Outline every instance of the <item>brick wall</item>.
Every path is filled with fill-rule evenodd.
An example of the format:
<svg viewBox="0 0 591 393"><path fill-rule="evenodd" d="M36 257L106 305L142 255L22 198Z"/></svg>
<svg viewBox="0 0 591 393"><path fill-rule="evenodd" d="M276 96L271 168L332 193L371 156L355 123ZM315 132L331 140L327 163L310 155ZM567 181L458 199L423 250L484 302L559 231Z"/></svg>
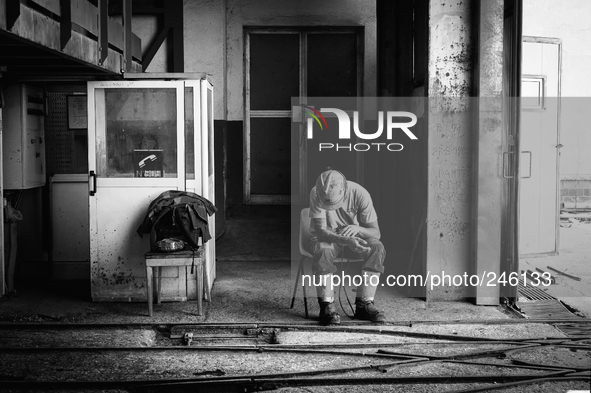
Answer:
<svg viewBox="0 0 591 393"><path fill-rule="evenodd" d="M591 208L591 179L567 179L563 178L561 181L561 186L560 193L561 203L564 208Z"/></svg>

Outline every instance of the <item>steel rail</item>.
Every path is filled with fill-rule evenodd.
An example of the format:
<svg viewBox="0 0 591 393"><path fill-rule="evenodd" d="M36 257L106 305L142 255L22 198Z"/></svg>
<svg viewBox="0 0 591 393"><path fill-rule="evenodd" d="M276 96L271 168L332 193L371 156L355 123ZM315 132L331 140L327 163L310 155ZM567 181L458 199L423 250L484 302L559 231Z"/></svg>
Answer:
<svg viewBox="0 0 591 393"><path fill-rule="evenodd" d="M251 380L265 378L263 379L285 378L289 378L301 376L310 376L328 374L340 374L348 372L361 371L376 371L384 374L388 369L396 366L423 363L427 362L428 360L424 358L417 358L413 359L409 359L393 362L376 365L360 366L346 367L342 367L327 369L293 372L275 373L257 374L254 376L220 376L197 378L193 378L180 382L185 383L209 381L219 381L241 379L247 377Z"/></svg>
<svg viewBox="0 0 591 393"><path fill-rule="evenodd" d="M85 327L139 327L162 326L183 326L232 327L257 328L266 327L294 327L313 326L320 327L317 321L311 320L287 323L279 322L230 322L212 323L156 321L142 322L45 322L0 321L0 329L8 327L49 326L66 328ZM536 319L516 318L514 319L485 319L463 320L419 320L397 321L387 321L379 325L363 321L342 321L340 326L355 327L371 327L394 326L412 327L414 325L469 325L476 324L499 325L528 324L570 324L574 323L591 324L591 318L569 319L551 319L538 318Z"/></svg>
<svg viewBox="0 0 591 393"><path fill-rule="evenodd" d="M339 354L351 354L367 356L381 354L427 358L433 356L433 359L448 358L430 355L412 354L387 350L380 350L376 353L345 352L325 350L323 349L357 349L391 347L404 347L422 345L453 345L515 345L512 347L471 352L461 356L478 356L482 354L498 354L533 348L539 348L549 346L564 347L563 342L537 342L533 343L509 341L492 342L488 341L478 342L444 342L386 343L361 343L319 344L265 344L215 345L191 345L127 346L8 346L0 346L0 352L40 352L51 351L72 352L123 351L138 351L142 352L159 351L241 351L264 352L305 352ZM573 345L566 347L587 350L587 347Z"/></svg>
<svg viewBox="0 0 591 393"><path fill-rule="evenodd" d="M493 390L499 390L517 386L521 386L534 384L541 383L551 382L574 381L584 381L586 380L591 382L591 378L583 376L563 376L565 377L558 376L554 377L550 376L546 376L541 378L536 378L527 380L510 382L506 383L496 384L489 386L455 391L449 393L468 393L487 392Z"/></svg>
<svg viewBox="0 0 591 393"><path fill-rule="evenodd" d="M521 375L493 375L477 376L471 375L449 376L399 377L385 377L367 378L357 377L333 378L260 378L256 376L250 376L251 388L254 390L243 390L246 391L263 390L286 387L305 386L371 385L414 384L457 383L484 383L489 382L494 383L505 382L524 381L535 378L540 378L541 374L523 374ZM159 391L158 388L163 388L163 391L168 391L172 388L176 391L193 390L200 388L214 388L218 385L227 385L228 381L194 381L190 382L177 382L157 384L150 384L149 391ZM569 371L562 371L552 373L542 374L545 378L563 376ZM231 384L236 384L232 380Z"/></svg>
<svg viewBox="0 0 591 393"><path fill-rule="evenodd" d="M296 331L317 332L329 332L352 333L360 333L404 337L426 338L430 339L456 341L487 341L492 342L507 341L506 339L502 339L482 337L465 336L452 334L427 333L378 329L366 329L362 330L358 329L351 329L350 327L342 326L326 327L328 326L306 326L304 329L293 326L283 327L279 326L275 326L275 328L287 328L292 332ZM510 340L519 342L535 340L543 340L548 339L545 337L530 337L532 338L514 339ZM551 337L554 338L561 338L559 337Z"/></svg>
<svg viewBox="0 0 591 393"><path fill-rule="evenodd" d="M550 266L547 266L548 269L551 270L560 275L568 277L576 281L581 281L581 278L567 273L561 271Z"/></svg>
<svg viewBox="0 0 591 393"><path fill-rule="evenodd" d="M242 326L238 328L251 329L263 329L267 328L286 329L290 331L323 332L358 333L382 335L390 336L433 339L438 340L461 341L478 341L501 342L508 341L507 339L454 335L434 333L427 333L391 330L385 330L381 328L361 329L344 326L317 326L276 325L253 327L246 328ZM214 326L208 325L190 325L182 324L175 327L181 326L194 329L236 329L237 327L229 325ZM520 342L529 341L542 341L558 339L568 340L568 337L531 337L529 338L514 338L509 341ZM83 325L82 328L102 328L106 326L90 325ZM66 328L58 324L49 324L42 327L52 327ZM38 329L41 325L26 325L22 328L33 328ZM149 327L157 326L161 330L165 328L160 324L140 326ZM115 327L130 326L124 324L122 325L108 325L108 327ZM583 339L588 337L577 336L578 339ZM68 329L76 326L71 325L67 325ZM5 330L7 325L2 326Z"/></svg>
<svg viewBox="0 0 591 393"><path fill-rule="evenodd" d="M403 354L399 355L394 355L385 353L345 352L325 350L282 348L277 348L249 346L152 346L120 347L108 346L94 347L89 346L85 347L0 347L0 353L7 352L45 353L66 352L86 352L90 353L99 352L162 352L167 351L190 352L204 352L208 351L215 352L241 352L272 353L298 353L307 354L330 355L362 357L370 357L384 359L402 358L409 359L426 359L427 356Z"/></svg>
<svg viewBox="0 0 591 393"><path fill-rule="evenodd" d="M543 346L539 344L531 344L527 345L522 345L517 347L497 349L488 350L480 351L476 351L460 354L450 355L446 356L436 355L425 355L410 353L400 353L388 350L381 349L376 352L383 354L398 355L403 355L417 357L423 356L432 360L448 360L468 358L481 357L485 357L504 354L505 355L508 353L531 349L536 348L540 348Z"/></svg>
<svg viewBox="0 0 591 393"><path fill-rule="evenodd" d="M334 378L321 378L275 377L267 378L262 375L253 375L221 377L216 377L197 379L134 380L115 381L0 381L1 386L6 389L38 389L50 387L54 389L101 389L122 387L145 391L177 391L203 389L210 391L217 389L226 389L231 386L241 389L235 391L250 391L293 386L319 386L401 384L419 384L423 385L439 383L495 383L497 387L501 383L537 381L563 377L570 372L566 370L542 374L532 374L510 375L505 374L477 376L472 375L405 377L386 377L368 378L358 377ZM590 378L586 376L575 376L570 378L585 380Z"/></svg>
<svg viewBox="0 0 591 393"><path fill-rule="evenodd" d="M563 343L572 342L573 340L569 338L563 338L555 339L551 338L553 339L537 340L530 340L519 342L522 343L532 343L549 344L547 343L559 344Z"/></svg>
<svg viewBox="0 0 591 393"><path fill-rule="evenodd" d="M590 346L585 344L577 344L578 341L563 338L557 340L551 339L547 340L515 341L505 340L483 341L444 341L386 342L346 343L338 343L324 344L320 343L298 344L273 344L265 343L230 345L224 345L192 344L188 346L171 345L151 346L85 346L81 347L73 346L41 346L37 345L33 347L23 345L21 346L3 346L0 339L0 352L4 351L31 350L43 350L43 348L53 349L90 350L132 350L136 349L141 350L155 350L176 349L181 350L188 349L187 346L196 349L209 349L213 350L233 348L249 348L258 350L275 349L358 349L392 347L427 346L489 345L508 345L523 346L527 344L546 346L551 345L564 348L584 350L591 350ZM215 337L208 336L205 340L201 340L206 342L213 339L220 340L229 339L222 334ZM264 341L261 338L244 335L244 339L248 339L253 340L258 339ZM202 337L198 336L193 338L193 343L198 343ZM237 337L230 337L231 340L237 339ZM167 340L175 341L172 338Z"/></svg>
<svg viewBox="0 0 591 393"><path fill-rule="evenodd" d="M438 346L445 345L504 345L522 345L524 342L512 341L493 342L487 341L451 342L452 341L440 342L432 342L419 341L415 342L378 342L356 343L344 343L322 344L317 343L303 344L264 344L260 345L263 347L298 348L375 348L388 347L426 345ZM193 338L193 341L199 341L199 338Z"/></svg>
<svg viewBox="0 0 591 393"><path fill-rule="evenodd" d="M553 371L562 371L569 370L576 371L576 368L569 367L565 366L552 366L546 365L542 366L531 363L524 364L512 362L514 363L503 363L481 362L474 361L456 360L447 360L446 359L438 361L443 363L462 364L469 365L486 366L490 366L504 368L513 368L538 370Z"/></svg>
<svg viewBox="0 0 591 393"><path fill-rule="evenodd" d="M515 359L511 361L515 365L528 366L532 366L548 368L562 369L570 369L574 371L574 372L583 371L588 371L589 369L590 368L586 368L571 366L556 366L545 364L530 362Z"/></svg>
<svg viewBox="0 0 591 393"><path fill-rule="evenodd" d="M178 345L170 345L152 346L152 348L166 348L185 347L189 346L201 349L216 348L237 348L262 348L263 350L276 348L283 349L368 349L390 347L429 346L452 346L469 345L480 346L484 345L488 346L503 345L523 345L523 342L508 341L498 342L481 341L469 342L408 342L404 343L392 342L350 343L341 343L323 344L319 343L301 344L270 344L266 343L252 344L224 345L219 345L199 344L200 338L193 338L192 343L184 346ZM50 345L22 346L2 346L0 338L0 353L4 350L11 351L23 348L25 349L50 348L82 348L74 346L65 346L55 347ZM136 347L116 346L107 346L107 348L119 347L132 349ZM83 348L101 348L100 346L87 346ZM227 339L221 336L215 338L221 340ZM585 349L584 347L578 346L573 346L578 349ZM245 339L256 339L256 337L245 337ZM237 339L232 337L229 341ZM148 347L137 347L138 348L150 348ZM546 343L539 345L550 345Z"/></svg>
<svg viewBox="0 0 591 393"><path fill-rule="evenodd" d="M556 344L557 347L572 349L582 350L591 351L591 345L571 344L566 344L562 343L560 344Z"/></svg>
<svg viewBox="0 0 591 393"><path fill-rule="evenodd" d="M591 377L591 370L586 370L584 371L580 371L567 374L567 376L582 376Z"/></svg>

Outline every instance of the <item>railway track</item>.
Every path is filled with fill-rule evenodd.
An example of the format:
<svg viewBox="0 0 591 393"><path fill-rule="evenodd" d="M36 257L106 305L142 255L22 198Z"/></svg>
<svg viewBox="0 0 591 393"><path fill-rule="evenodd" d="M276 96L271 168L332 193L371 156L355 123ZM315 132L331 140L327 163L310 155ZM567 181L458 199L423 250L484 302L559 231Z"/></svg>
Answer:
<svg viewBox="0 0 591 393"><path fill-rule="evenodd" d="M390 389L412 387L431 389L442 386L448 391L467 392L511 388L534 391L542 384L566 384L575 388L588 386L591 381L591 335L579 334L575 337L538 337L502 339L401 330L395 326L353 325L332 327L304 324L164 324L0 323L0 391L50 390L71 391L107 389L149 392L182 391L238 391L242 392L294 388L312 389L324 386L365 387L379 391L386 385ZM492 323L515 324L512 319ZM572 321L555 320L555 326ZM321 334L325 342L314 341ZM591 324L584 320L583 326L591 328ZM36 375L29 374L31 369L36 370ZM537 323L530 320L522 323Z"/></svg>

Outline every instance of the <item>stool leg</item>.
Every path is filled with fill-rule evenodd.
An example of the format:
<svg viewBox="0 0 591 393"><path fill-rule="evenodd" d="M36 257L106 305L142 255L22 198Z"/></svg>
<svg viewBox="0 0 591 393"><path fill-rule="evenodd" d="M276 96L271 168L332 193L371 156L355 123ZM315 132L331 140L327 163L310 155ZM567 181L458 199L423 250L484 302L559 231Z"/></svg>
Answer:
<svg viewBox="0 0 591 393"><path fill-rule="evenodd" d="M161 286L162 272L162 268L160 265L157 269L156 286L157 284L156 293L156 303L159 304L161 303Z"/></svg>
<svg viewBox="0 0 591 393"><path fill-rule="evenodd" d="M153 284L152 267L146 266L146 284L147 292L148 308L149 316L152 317L153 315Z"/></svg>
<svg viewBox="0 0 591 393"><path fill-rule="evenodd" d="M197 270L197 292L198 312L199 317L203 314L202 310L203 294L204 290L203 279L203 263L200 263L196 266Z"/></svg>

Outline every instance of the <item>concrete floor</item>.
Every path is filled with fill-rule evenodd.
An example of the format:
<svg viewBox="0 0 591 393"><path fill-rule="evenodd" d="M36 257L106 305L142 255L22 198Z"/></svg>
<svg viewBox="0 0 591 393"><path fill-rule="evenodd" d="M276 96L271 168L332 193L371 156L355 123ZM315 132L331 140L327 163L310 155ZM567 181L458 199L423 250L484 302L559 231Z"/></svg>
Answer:
<svg viewBox="0 0 591 393"><path fill-rule="evenodd" d="M583 220L571 218L569 222L562 222L559 233L559 255L547 255L529 256L520 258L520 269L533 271L537 268L550 273L556 280L556 284L540 287L549 294L563 301L591 318L591 214L585 214L590 218ZM580 281L556 273L548 268L548 266L574 276L579 277Z"/></svg>
<svg viewBox="0 0 591 393"><path fill-rule="evenodd" d="M324 354L262 351L242 353L237 347L227 351L201 349L194 351L160 350L134 352L129 346L181 345L161 330L168 324L200 324L194 328L229 327L247 324L251 326L283 326L275 344L300 345L306 352L315 345L334 345L390 342L398 352L436 354L483 350L482 342L474 344L408 337L404 335L439 335L499 340L565 338L566 334L552 324L527 321L502 307L476 306L467 301L447 302L426 302L421 299L406 297L392 288L379 287L376 304L386 313L388 324L378 325L349 319L345 293L341 291L343 328L353 330L346 332L332 326L316 332L318 308L313 293L309 302L311 318L305 319L301 289L294 308L289 308L296 265L293 261L287 212L277 207L270 216L256 210L237 212L228 222L227 231L218 244L217 278L212 291L212 302L205 302L203 315L197 315L196 301L165 303L154 306L154 317L147 317L147 303L96 303L90 301L90 284L86 281L17 281L17 297L0 299L0 370L0 381L42 381L71 380L92 381L193 378L221 375L249 376L275 372L315 372L319 370L385 364L393 360L373 358L376 346L349 350L358 354ZM453 391L481 386L477 383L393 385L379 382L379 377L448 377L459 375L479 376L504 372L496 367L445 364L434 361L429 363L375 370L329 374L320 378L368 378L369 384L340 385L332 380L332 386L285 387L278 390L285 392L434 392ZM589 352L573 351L565 348L542 347L492 360L508 367L513 360L585 367L591 363ZM506 392L561 391L585 389L589 381L547 382L545 383L502 390ZM58 347L122 346L124 351L94 351L91 357L85 352L54 351ZM4 346L49 346L51 351L35 353L14 351L3 354ZM48 327L69 322L85 324L118 324L110 328L98 326L78 328L73 325L65 330ZM26 334L15 323L25 323L32 331ZM238 344L235 338L223 341L221 345ZM507 347L502 342L490 345L491 349ZM273 240L262 244L261 237ZM354 297L350 287L346 294Z"/></svg>
<svg viewBox="0 0 591 393"><path fill-rule="evenodd" d="M225 232L218 240L216 245L217 261L289 261L291 257L291 239L290 235L291 227L290 210L288 206L273 206L263 208L259 206L251 206L243 208L230 210Z"/></svg>
<svg viewBox="0 0 591 393"><path fill-rule="evenodd" d="M196 301L154 304L154 318L147 317L147 303L119 303L91 302L89 297L90 287L88 282L72 281L23 282L17 286L17 297L0 299L0 321L47 321L108 323L113 321L130 323L141 322L176 322L223 323L246 322L294 322L301 323L312 322L305 319L302 295L300 288L293 310L289 308L293 285L289 261L218 261L218 275L212 293L212 302L204 302L204 316L197 315ZM395 322L505 319L516 318L499 307L488 307L476 306L468 302L426 302L420 299L400 297L398 293L385 287L379 289L376 304L385 311L389 321ZM342 290L340 296L344 309L339 308L344 321L350 320L344 315L352 313ZM313 296L308 300L311 318L316 318L318 311L317 301ZM349 288L347 292L350 298L355 297Z"/></svg>

